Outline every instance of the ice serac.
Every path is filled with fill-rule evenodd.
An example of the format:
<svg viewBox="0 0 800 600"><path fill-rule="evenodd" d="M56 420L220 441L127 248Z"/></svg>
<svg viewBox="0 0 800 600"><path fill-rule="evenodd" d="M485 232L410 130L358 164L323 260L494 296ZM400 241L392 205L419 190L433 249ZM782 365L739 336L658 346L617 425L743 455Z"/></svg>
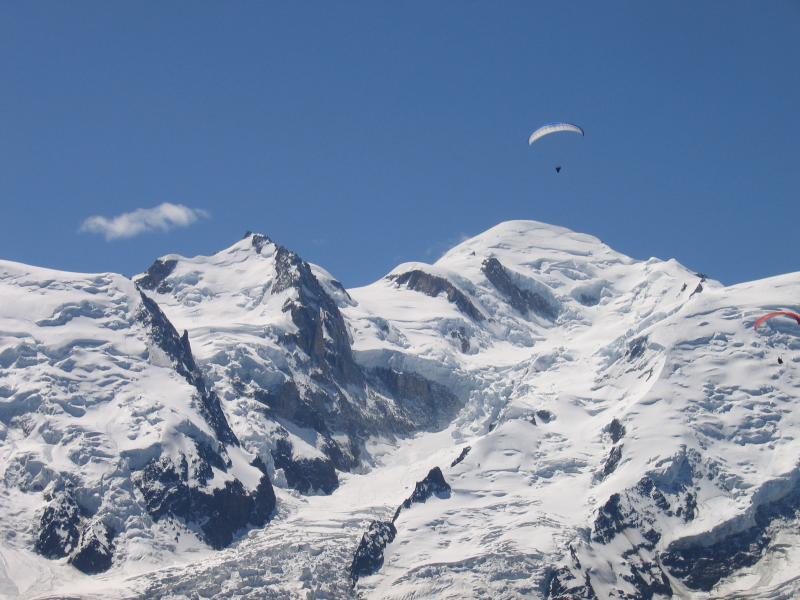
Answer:
<svg viewBox="0 0 800 600"><path fill-rule="evenodd" d="M69 564L86 573L97 573L135 558L157 562L162 555L174 555L162 542L166 537L183 536L185 548L221 547L249 525L263 525L276 505L268 475L252 465L229 426L215 393L207 384L194 359L186 334L180 336L154 302L141 294L130 280L115 274L86 275L53 271L4 261L0 263L0 485L0 508L4 515L0 528L7 548L16 553L33 551L47 559L67 558L62 567L45 567L32 555L25 559L26 569L70 569Z"/></svg>
<svg viewBox="0 0 800 600"><path fill-rule="evenodd" d="M421 428L434 428L447 423L461 405L458 396L400 362L360 363L353 349L350 327L342 309L356 305L349 293L329 274L261 234L248 232L239 243L213 256L188 258L172 255L161 258L136 281L179 327L188 329L200 367L220 394L221 404L234 431L247 450L260 456L270 471L278 471L277 480L303 493L330 493L339 485L338 471L350 471L370 459L364 452L365 441L372 435L402 435Z"/></svg>

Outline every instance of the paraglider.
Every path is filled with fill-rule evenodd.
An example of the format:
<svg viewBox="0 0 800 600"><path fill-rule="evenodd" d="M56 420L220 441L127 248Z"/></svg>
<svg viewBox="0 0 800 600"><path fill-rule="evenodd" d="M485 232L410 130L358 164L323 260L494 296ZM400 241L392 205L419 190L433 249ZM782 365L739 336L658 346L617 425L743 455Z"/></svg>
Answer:
<svg viewBox="0 0 800 600"><path fill-rule="evenodd" d="M529 145L531 145L538 140L553 133L566 132L577 133L584 137L584 132L582 128L576 125L562 122L556 123L549 123L542 126L532 133L529 138Z"/></svg>
<svg viewBox="0 0 800 600"><path fill-rule="evenodd" d="M756 330L767 321L773 318L779 317L783 316L793 318L800 326L800 314L790 311L777 311L766 314L755 321L754 325L754 329Z"/></svg>
<svg viewBox="0 0 800 600"><path fill-rule="evenodd" d="M582 128L573 124L560 122L558 123L549 123L542 126L533 132L529 138L529 146L544 137L556 133L563 132L576 133L584 137L584 132ZM558 165L554 167L557 174L561 172L562 166Z"/></svg>

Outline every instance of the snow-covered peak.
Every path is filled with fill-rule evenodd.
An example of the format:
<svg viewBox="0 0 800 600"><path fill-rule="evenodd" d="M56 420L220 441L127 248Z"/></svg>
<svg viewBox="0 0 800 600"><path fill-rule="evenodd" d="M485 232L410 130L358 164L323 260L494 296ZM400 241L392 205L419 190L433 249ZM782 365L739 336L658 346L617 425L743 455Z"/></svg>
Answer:
<svg viewBox="0 0 800 600"><path fill-rule="evenodd" d="M260 329L271 323L281 328L287 325L282 307L289 297L297 297L303 284L307 290L320 284L339 302L349 301L341 285L324 269L304 262L296 253L274 242L265 235L248 232L245 237L226 249L209 256L186 257L175 254L166 255L156 260L146 272L134 278L138 286L158 299L159 303L166 306L171 317L192 333L205 327L212 328L222 323L234 323ZM203 348L197 348L202 357Z"/></svg>
<svg viewBox="0 0 800 600"><path fill-rule="evenodd" d="M456 405L453 396L430 386L400 407L390 397L406 383L401 374L391 372L367 373L353 358L349 328L339 308L355 305L345 289L327 271L303 260L298 254L259 235L250 234L229 248L209 257L187 258L173 255L162 258L135 280L180 329L186 329L200 363L225 400L227 415L242 444L276 469L289 486L304 492L334 489L338 483L335 469L350 470L365 460L362 445L369 432L406 431L422 423L435 422ZM431 410L417 410L418 404L442 400ZM427 385L421 377L414 378L415 385Z"/></svg>
<svg viewBox="0 0 800 600"><path fill-rule="evenodd" d="M636 260L617 252L593 236L534 221L508 221L457 245L432 265L419 262L402 264L374 284L349 291L359 306L345 310L352 324L357 349L367 355L382 351L411 353L465 366L510 364L543 350L542 343L565 344L579 336L615 337L610 330L634 331L644 319L667 315L704 289L720 287L672 260Z"/></svg>
<svg viewBox="0 0 800 600"><path fill-rule="evenodd" d="M570 257L580 257L586 259L619 261L630 260L610 248L597 238L591 235L574 232L566 228L531 220L511 220L499 224L473 237L463 241L444 254L436 263L447 264L463 256L471 256L473 251L478 256L488 257L493 255L515 262L529 262L533 257L566 259Z"/></svg>
<svg viewBox="0 0 800 600"><path fill-rule="evenodd" d="M673 260L662 261L654 258L644 261L634 259L614 250L594 236L575 232L566 228L529 220L514 220L501 223L480 234L463 241L447 252L433 264L437 268L447 270L476 281L481 278L480 272L486 273L486 261L494 259L504 266L540 280L553 288L566 288L570 291L594 280L607 279L606 283L612 284L637 270L636 265L650 271L658 264L657 270L676 276L693 276L692 272Z"/></svg>

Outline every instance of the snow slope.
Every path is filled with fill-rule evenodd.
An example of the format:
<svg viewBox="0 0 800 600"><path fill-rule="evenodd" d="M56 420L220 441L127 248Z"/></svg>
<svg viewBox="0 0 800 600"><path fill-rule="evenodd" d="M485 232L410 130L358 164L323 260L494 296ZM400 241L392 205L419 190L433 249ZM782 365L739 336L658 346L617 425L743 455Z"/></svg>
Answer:
<svg viewBox="0 0 800 600"><path fill-rule="evenodd" d="M798 309L800 273L725 288L671 260L635 260L614 251L594 237L532 221L511 221L457 245L434 264L406 263L370 286L344 291L326 271L293 258L287 262L298 276L282 290L277 245L248 238L213 257L163 257L162 264L175 260L166 276L156 267L144 288L179 328L186 328L205 374L216 384L234 432L266 460L275 460L276 438L289 440L294 459L331 459L322 442L343 432L361 445L351 472L336 471L339 485L326 495L301 495L282 479L284 468L275 469L279 509L274 520L214 554L125 577L111 572L87 582L58 579L61 592L109 597L376 598L622 598L685 597L791 598L800 592L798 559L800 488L798 467L800 330L792 320L773 320L756 332L754 318L773 308ZM256 391L274 391L274 379L328 394L336 406L353 406L354 429L297 424L303 416L280 414L274 401L259 400ZM452 418L422 425L414 413L432 404L403 405L402 397L429 394L431 389L445 389L458 403ZM351 560L373 522L393 524L393 541L370 545L372 572L350 579ZM440 468L451 491L395 511L434 467ZM316 314L322 349L316 354L286 301ZM370 399L415 424L404 431L372 420ZM346 368L324 352L326 340L334 347L346 338ZM301 401L296 406L328 418L316 403Z"/></svg>
<svg viewBox="0 0 800 600"><path fill-rule="evenodd" d="M250 518L261 526L272 509L269 481L240 447L221 412L215 395L207 390L192 361L191 352L157 308L141 296L131 281L114 274L85 275L59 272L0 261L0 513L0 592L28 597L61 578L82 580L79 571L91 573L135 563L137 569L151 568L178 551L201 551L207 545L224 546ZM224 523L210 515L215 501L241 501L243 523ZM263 509L260 516L253 501Z"/></svg>

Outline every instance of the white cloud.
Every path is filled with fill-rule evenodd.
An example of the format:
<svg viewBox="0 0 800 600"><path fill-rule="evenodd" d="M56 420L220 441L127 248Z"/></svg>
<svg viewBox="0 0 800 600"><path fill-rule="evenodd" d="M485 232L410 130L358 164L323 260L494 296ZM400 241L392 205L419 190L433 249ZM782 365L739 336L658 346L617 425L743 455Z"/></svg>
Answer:
<svg viewBox="0 0 800 600"><path fill-rule="evenodd" d="M85 232L102 234L107 241L118 239L130 238L147 232L158 231L165 232L177 227L187 227L200 219L210 217L209 213L205 210L187 207L181 204L163 203L153 208L141 208L109 218L97 215L88 217L80 226L80 231Z"/></svg>

